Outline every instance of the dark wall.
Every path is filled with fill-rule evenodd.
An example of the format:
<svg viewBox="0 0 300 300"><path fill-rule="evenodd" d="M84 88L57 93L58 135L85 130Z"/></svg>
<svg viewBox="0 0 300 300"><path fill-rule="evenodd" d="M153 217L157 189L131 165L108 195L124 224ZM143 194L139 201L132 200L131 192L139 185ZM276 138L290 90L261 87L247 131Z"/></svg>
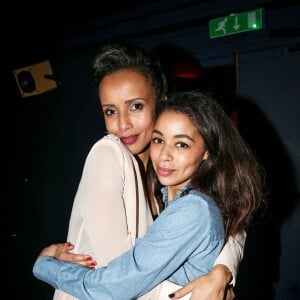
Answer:
<svg viewBox="0 0 300 300"><path fill-rule="evenodd" d="M72 203L80 177L85 158L92 144L104 134L105 129L97 101L96 90L89 77L89 64L95 55L100 42L112 38L124 38L155 51L169 47L182 50L181 54L197 63L204 76L222 74L226 79L222 85L219 77L213 77L216 88L232 95L237 88L238 99L231 103L238 112L238 124L242 133L255 148L268 168L269 179L273 187L270 211L267 216L258 218L249 232L243 261L236 289L237 299L299 299L299 244L296 238L299 225L299 100L299 20L300 6L292 1L223 1L214 1L214 5L192 1L174 2L148 6L146 10L141 9L123 13L63 32L58 40L52 39L31 51L20 51L21 57L14 56L19 48L13 47L11 64L7 64L6 73L9 101L9 116L6 126L15 130L9 134L7 145L17 145L14 150L7 146L8 182L4 187L7 194L2 216L9 229L5 233L5 241L12 256L7 260L8 286L19 296L28 299L51 299L53 289L32 277L31 269L36 256L42 247L51 243L65 240ZM244 33L212 40L208 37L208 19L251 8L266 7L266 26L262 31ZM21 97L12 73L14 69L37 63L49 59L58 87L40 95L25 98ZM172 57L178 61L181 57Z"/></svg>
<svg viewBox="0 0 300 300"><path fill-rule="evenodd" d="M73 199L79 182L85 158L92 144L104 134L104 125L98 103L97 92L90 78L89 69L90 62L88 52L82 57L76 53L69 53L65 55L58 55L50 59L53 71L58 84L57 88L39 95L23 98L16 96L17 119L17 142L18 150L17 157L16 182L11 182L10 189L15 190L14 204L15 208L13 214L15 222L12 232L17 234L13 238L16 255L19 280L16 292L25 295L27 299L49 299L53 291L48 286L35 280L31 274L32 265L41 247L53 242L65 241Z"/></svg>
<svg viewBox="0 0 300 300"><path fill-rule="evenodd" d="M248 246L245 257L244 264L241 269L241 282L248 283L242 294L247 293L247 299L255 298L255 290L250 287L254 285L267 296L267 286L272 286L276 281L275 290L276 299L299 299L300 278L298 254L300 249L299 231L300 227L299 208L299 186L300 180L299 157L300 143L299 139L300 133L300 107L299 103L300 95L299 82L300 52L294 52L292 48L285 52L278 52L263 58L259 56L245 61L241 60L239 67L239 95L242 97L239 104L241 131L258 153L266 168L271 189L269 209L270 215L256 223L249 233ZM254 275L256 267L260 267L255 277L249 277L249 273Z"/></svg>

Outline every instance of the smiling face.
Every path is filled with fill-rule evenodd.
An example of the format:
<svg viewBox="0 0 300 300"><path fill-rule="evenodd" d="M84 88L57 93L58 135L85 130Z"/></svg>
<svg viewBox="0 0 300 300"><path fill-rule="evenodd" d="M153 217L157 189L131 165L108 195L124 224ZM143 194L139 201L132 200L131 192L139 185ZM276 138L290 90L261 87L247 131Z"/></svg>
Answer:
<svg viewBox="0 0 300 300"><path fill-rule="evenodd" d="M149 157L149 144L151 140L155 117L155 107L156 105L154 88L149 84L144 76L138 72L128 69L115 72L104 77L99 86L98 93L105 120L106 128L108 132L118 135L122 142L133 154L138 155L145 165Z"/></svg>
<svg viewBox="0 0 300 300"><path fill-rule="evenodd" d="M192 177L195 173L203 160L207 159L208 155L204 141L198 130L187 116L183 113L167 110L162 113L158 118L155 124L152 136L152 140L150 148L150 155L153 165L155 171L161 184L168 187L168 194L169 200L172 200L178 191L185 185L190 182Z"/></svg>

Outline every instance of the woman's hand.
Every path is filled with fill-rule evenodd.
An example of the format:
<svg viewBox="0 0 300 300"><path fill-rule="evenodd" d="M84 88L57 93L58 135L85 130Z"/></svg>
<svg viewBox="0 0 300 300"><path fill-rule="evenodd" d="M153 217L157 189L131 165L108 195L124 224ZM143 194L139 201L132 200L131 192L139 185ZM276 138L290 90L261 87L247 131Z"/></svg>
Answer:
<svg viewBox="0 0 300 300"><path fill-rule="evenodd" d="M61 243L53 244L44 248L41 252L38 257L45 256L51 256L56 258L56 259L68 262L77 263L90 268L95 268L96 264L96 263L92 258L90 255L70 253L72 252L70 252L74 247L75 246L68 242L66 243Z"/></svg>
<svg viewBox="0 0 300 300"><path fill-rule="evenodd" d="M231 273L225 265L217 265L207 274L202 276L195 279L186 285L169 296L172 300L175 299L179 299L187 294L191 292L192 294L190 300L231 300L235 298L233 287L229 283L232 277Z"/></svg>

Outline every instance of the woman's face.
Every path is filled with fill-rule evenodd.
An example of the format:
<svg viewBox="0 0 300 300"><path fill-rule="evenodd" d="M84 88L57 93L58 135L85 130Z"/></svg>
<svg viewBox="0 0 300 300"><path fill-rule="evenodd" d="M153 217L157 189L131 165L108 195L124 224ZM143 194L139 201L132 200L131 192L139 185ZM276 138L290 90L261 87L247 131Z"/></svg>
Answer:
<svg viewBox="0 0 300 300"><path fill-rule="evenodd" d="M129 69L119 71L108 75L100 82L99 89L99 97L105 120L106 128L109 133L116 134L132 153L140 156L143 161L143 156L149 157L149 152L148 147L151 139L155 116L155 107L156 105L154 88L148 83L146 78L138 72Z"/></svg>
<svg viewBox="0 0 300 300"><path fill-rule="evenodd" d="M158 118L155 124L152 136L152 140L150 148L150 155L153 165L155 171L161 184L168 187L168 192L169 200L173 199L177 192L185 185L189 182L203 160L207 159L208 155L204 141L198 130L191 121L188 116L182 113L173 111L164 111Z"/></svg>

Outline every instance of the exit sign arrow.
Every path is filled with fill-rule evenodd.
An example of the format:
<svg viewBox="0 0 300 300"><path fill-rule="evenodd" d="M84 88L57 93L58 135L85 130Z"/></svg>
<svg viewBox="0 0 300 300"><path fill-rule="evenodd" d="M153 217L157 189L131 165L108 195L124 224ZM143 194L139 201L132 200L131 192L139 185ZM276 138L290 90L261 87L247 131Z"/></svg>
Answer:
<svg viewBox="0 0 300 300"><path fill-rule="evenodd" d="M218 18L210 20L209 23L210 34L210 38L215 38L230 35L247 31L257 30L263 28L263 8L254 10L235 14L231 14L228 16Z"/></svg>

